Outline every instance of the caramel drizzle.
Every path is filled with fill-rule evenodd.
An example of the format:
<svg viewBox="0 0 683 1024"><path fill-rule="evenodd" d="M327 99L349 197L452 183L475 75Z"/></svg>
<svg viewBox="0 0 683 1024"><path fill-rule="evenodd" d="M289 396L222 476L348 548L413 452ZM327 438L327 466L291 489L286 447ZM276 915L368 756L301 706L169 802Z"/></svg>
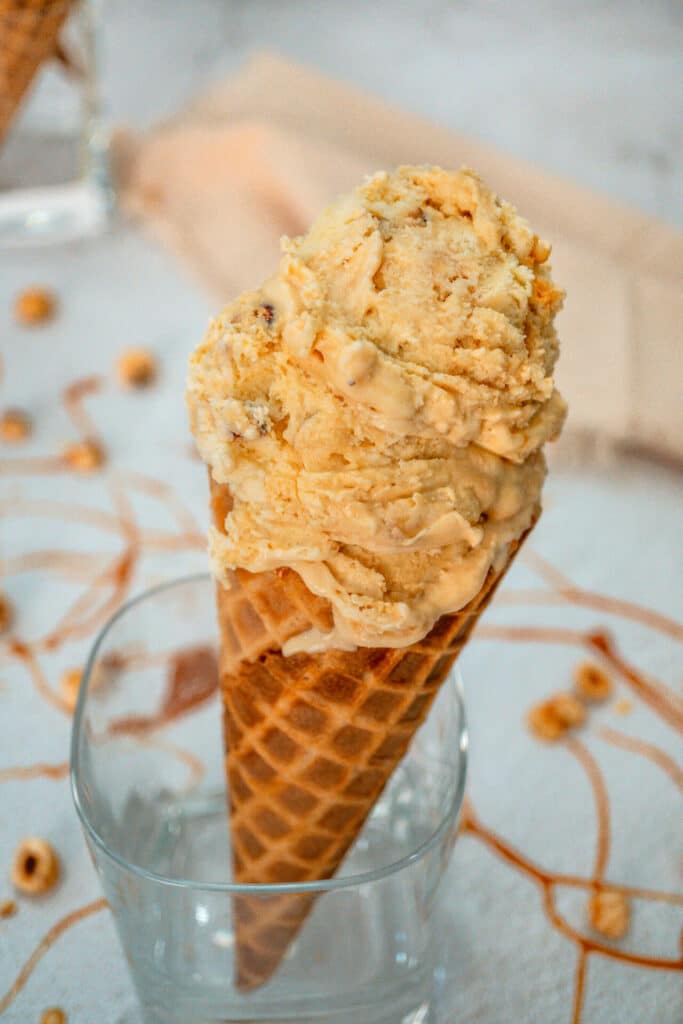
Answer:
<svg viewBox="0 0 683 1024"><path fill-rule="evenodd" d="M51 475L68 472L68 466L63 456L59 455L52 456L27 456L8 459L0 459L0 476L16 475L21 476Z"/></svg>
<svg viewBox="0 0 683 1024"><path fill-rule="evenodd" d="M34 950L18 974L15 980L0 1001L0 1014L4 1013L22 990L39 962L61 936L77 923L90 917L108 907L106 899L98 899L68 913L52 926Z"/></svg>
<svg viewBox="0 0 683 1024"><path fill-rule="evenodd" d="M0 516L18 518L42 518L74 523L78 525L95 527L101 530L120 535L120 524L118 518L110 512L87 506L75 504L68 504L48 499L39 501L30 499L21 498L17 499L0 501Z"/></svg>
<svg viewBox="0 0 683 1024"><path fill-rule="evenodd" d="M78 582L91 583L93 573L99 570L106 559L101 553L66 551L54 549L43 549L34 551L0 560L0 574L5 577L38 571L44 573L53 572L65 578Z"/></svg>
<svg viewBox="0 0 683 1024"><path fill-rule="evenodd" d="M205 547L205 537L191 512L180 500L174 491L167 483L137 472L129 471L120 471L117 475L118 480L132 489L157 499L168 508L184 536L198 538L201 542L201 546Z"/></svg>
<svg viewBox="0 0 683 1024"><path fill-rule="evenodd" d="M72 708L48 683L44 673L31 646L14 637L8 643L9 653L24 664L28 671L36 692L49 704L66 715L70 717L72 713Z"/></svg>
<svg viewBox="0 0 683 1024"><path fill-rule="evenodd" d="M518 597L528 603L560 603L569 603L613 614L668 635L677 640L683 641L683 624L651 609L628 601L604 595L579 587L575 583L532 548L526 545L521 555L553 589L554 593L549 594L544 591L511 591L502 595L504 601L514 594L514 601Z"/></svg>
<svg viewBox="0 0 683 1024"><path fill-rule="evenodd" d="M104 386L105 382L103 378L95 375L91 375L73 382L64 389L62 396L63 405L76 431L83 440L95 441L101 443L99 432L93 420L86 410L83 404L84 399L100 392Z"/></svg>
<svg viewBox="0 0 683 1024"><path fill-rule="evenodd" d="M38 763L33 765L21 767L14 767L0 770L0 783L18 780L26 780L40 778L46 778L54 780L59 780L69 775L70 767L68 761L55 764L48 764Z"/></svg>
<svg viewBox="0 0 683 1024"><path fill-rule="evenodd" d="M477 638L496 641L533 642L584 647L591 655L599 654L642 701L648 705L656 714L679 732L683 732L683 701L660 682L647 678L619 654L614 639L603 630L585 632L559 627L496 626L484 624L478 628L475 634Z"/></svg>
<svg viewBox="0 0 683 1024"><path fill-rule="evenodd" d="M91 636L93 632L104 626L114 612L122 603L128 591L136 564L138 552L136 545L127 548L111 562L103 572L99 574L69 608L54 628L41 640L36 642L37 650L53 650L70 640L82 639ZM108 588L110 592L104 600L97 604L97 599L103 588Z"/></svg>
<svg viewBox="0 0 683 1024"><path fill-rule="evenodd" d="M641 756L645 758L655 765L668 775L678 789L683 790L683 771L672 757L655 745L632 737L606 726L603 726L596 730L598 736L606 742L616 747Z"/></svg>
<svg viewBox="0 0 683 1024"><path fill-rule="evenodd" d="M624 963L664 970L683 969L683 955L673 958L655 957L615 948L576 930L558 911L555 904L555 889L562 886L572 886L590 890L595 888L595 878L588 879L551 872L537 865L496 833L482 825L468 802L461 826L461 833L474 837L501 859L538 886L541 892L542 904L549 921L558 932L576 944L584 947L587 953L599 955ZM602 882L609 888L627 895L644 899L655 899L683 906L683 896L673 893L660 893L617 884Z"/></svg>
<svg viewBox="0 0 683 1024"><path fill-rule="evenodd" d="M499 605L539 605L546 606L571 604L605 612L649 627L678 641L683 641L683 625L657 612L645 608L634 603L600 594L584 591L572 587L550 591L539 589L509 589L496 598Z"/></svg>
<svg viewBox="0 0 683 1024"><path fill-rule="evenodd" d="M588 963L588 952L582 943L579 948L575 973L571 1020L572 1024L580 1024L584 1003Z"/></svg>
<svg viewBox="0 0 683 1024"><path fill-rule="evenodd" d="M121 537L121 523L117 516L102 510L76 504L69 505L51 500L39 501L26 499L0 501L0 517L56 519L85 526L92 526ZM189 550L204 550L207 544L203 536L191 535L157 529L137 528L137 534L139 541L146 549L178 551Z"/></svg>
<svg viewBox="0 0 683 1024"><path fill-rule="evenodd" d="M597 839L593 875L593 883L597 886L604 876L609 856L610 846L610 823L609 798L605 782L596 760L583 743L574 736L564 740L562 745L574 756L585 772L591 787L595 804L597 831Z"/></svg>
<svg viewBox="0 0 683 1024"><path fill-rule="evenodd" d="M627 662L618 651L614 640L606 631L595 631L587 635L587 642L594 651L602 655L608 663L643 701L664 720L679 732L683 732L683 700L661 683L645 676Z"/></svg>
<svg viewBox="0 0 683 1024"><path fill-rule="evenodd" d="M73 382L65 388L62 394L62 401L66 411L76 431L82 440L94 441L101 444L99 434L94 422L83 406L83 399L99 392L105 383L102 377L89 376ZM71 471L68 463L63 455L50 455L46 456L30 456L0 460L0 475L47 475Z"/></svg>
<svg viewBox="0 0 683 1024"><path fill-rule="evenodd" d="M121 663L120 669L124 670L132 665L138 667L158 664L159 657L164 657L168 666L168 675L166 687L158 708L152 716L129 716L113 721L108 727L106 736L126 734L130 735L145 736L160 729L191 710L195 710L214 696L219 684L218 664L215 652L210 647L199 647L170 651L164 655L144 653L130 656Z"/></svg>

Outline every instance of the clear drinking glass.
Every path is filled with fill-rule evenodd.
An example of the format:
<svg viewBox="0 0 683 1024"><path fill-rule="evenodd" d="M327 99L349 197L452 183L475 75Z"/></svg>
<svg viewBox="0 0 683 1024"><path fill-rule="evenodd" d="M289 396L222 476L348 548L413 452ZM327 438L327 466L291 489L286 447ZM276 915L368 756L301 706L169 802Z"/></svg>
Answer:
<svg viewBox="0 0 683 1024"><path fill-rule="evenodd" d="M103 630L89 659L75 715L72 752L72 783L75 802L94 861L112 910L147 1024L203 1024L233 1021L299 1021L308 1024L422 1024L429 1020L435 950L433 922L435 896L451 852L463 793L466 767L466 731L459 684L453 675L442 687L431 714L377 804L337 876L315 883L237 886L232 880L220 699L217 687L214 585L207 575L164 584L126 605ZM288 905L295 914L311 905L307 920L270 981L246 993L237 989L234 976L234 909L239 903L257 915Z"/></svg>
<svg viewBox="0 0 683 1024"><path fill-rule="evenodd" d="M96 25L99 5L97 0L0 0L0 245L18 245L61 241L95 232L105 223L111 201L108 177L106 137L101 124L97 69Z"/></svg>

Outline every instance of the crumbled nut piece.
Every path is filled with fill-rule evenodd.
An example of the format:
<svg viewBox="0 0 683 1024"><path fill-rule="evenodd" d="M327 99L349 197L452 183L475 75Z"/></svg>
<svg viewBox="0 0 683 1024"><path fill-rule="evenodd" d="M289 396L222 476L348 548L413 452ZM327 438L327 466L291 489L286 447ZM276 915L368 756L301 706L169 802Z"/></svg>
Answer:
<svg viewBox="0 0 683 1024"><path fill-rule="evenodd" d="M59 1008L48 1008L41 1013L40 1024L67 1024L67 1017L63 1010Z"/></svg>
<svg viewBox="0 0 683 1024"><path fill-rule="evenodd" d="M623 894L614 890L600 889L591 896L588 906L588 913L591 926L602 935L611 939L619 939L625 935L629 927L630 921L630 914L629 905Z"/></svg>
<svg viewBox="0 0 683 1024"><path fill-rule="evenodd" d="M6 596L0 592L0 635L11 626L14 616L12 604Z"/></svg>
<svg viewBox="0 0 683 1024"><path fill-rule="evenodd" d="M14 915L17 911L17 906L14 900L10 899L0 902L0 919L8 918Z"/></svg>
<svg viewBox="0 0 683 1024"><path fill-rule="evenodd" d="M87 474L94 472L101 468L105 460L105 454L103 448L97 441L91 440L72 443L65 448L63 457L68 466L76 472Z"/></svg>
<svg viewBox="0 0 683 1024"><path fill-rule="evenodd" d="M121 353L117 361L117 370L120 383L127 388L143 388L150 385L155 380L157 373L157 364L153 353L143 348L128 348Z"/></svg>
<svg viewBox="0 0 683 1024"><path fill-rule="evenodd" d="M72 710L75 708L80 688L82 677L82 673L81 669L75 668L66 671L62 674L60 682L60 689L63 698Z"/></svg>
<svg viewBox="0 0 683 1024"><path fill-rule="evenodd" d="M627 698L622 698L614 703L613 708L615 713L621 716L629 715L633 710L633 702Z"/></svg>
<svg viewBox="0 0 683 1024"><path fill-rule="evenodd" d="M531 708L527 717L528 726L537 738L551 742L557 740L567 731L582 724L585 719L586 713L585 708L575 697L570 694L559 693L540 703Z"/></svg>
<svg viewBox="0 0 683 1024"><path fill-rule="evenodd" d="M579 695L590 701L600 702L605 700L611 694L612 686L610 678L599 666L590 662L583 662L576 667L574 674L575 687Z"/></svg>
<svg viewBox="0 0 683 1024"><path fill-rule="evenodd" d="M24 325L36 325L47 322L54 316L57 305L56 297L52 291L42 287L30 287L21 292L17 297L15 303L15 318Z"/></svg>
<svg viewBox="0 0 683 1024"><path fill-rule="evenodd" d="M530 253L530 257L535 263L540 264L546 262L551 252L551 245L546 241L534 235L534 238L532 248Z"/></svg>
<svg viewBox="0 0 683 1024"><path fill-rule="evenodd" d="M25 440L30 436L32 429L32 422L30 417L23 410L16 408L9 408L4 411L0 417L0 436L2 440L8 443L18 443Z"/></svg>
<svg viewBox="0 0 683 1024"><path fill-rule="evenodd" d="M586 715L585 708L570 694L559 693L550 700L555 713L566 727L574 727L580 725L584 722Z"/></svg>
<svg viewBox="0 0 683 1024"><path fill-rule="evenodd" d="M11 873L11 880L17 889L28 894L43 894L52 888L58 880L60 872L59 860L53 847L45 840L38 838L28 838L21 842L14 856Z"/></svg>
<svg viewBox="0 0 683 1024"><path fill-rule="evenodd" d="M273 305L269 303L262 303L255 311L256 315L265 321L268 326L272 325L275 315L275 311Z"/></svg>
<svg viewBox="0 0 683 1024"><path fill-rule="evenodd" d="M563 295L561 291L553 285L553 283L543 278L534 278L532 289L532 301L540 308L548 307L546 308L553 313L560 310Z"/></svg>

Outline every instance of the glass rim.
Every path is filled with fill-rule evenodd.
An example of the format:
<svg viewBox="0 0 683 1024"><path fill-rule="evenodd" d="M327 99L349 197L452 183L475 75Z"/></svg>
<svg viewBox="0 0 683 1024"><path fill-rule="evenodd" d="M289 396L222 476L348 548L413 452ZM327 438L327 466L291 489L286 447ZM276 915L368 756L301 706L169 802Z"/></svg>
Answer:
<svg viewBox="0 0 683 1024"><path fill-rule="evenodd" d="M441 684L452 686L459 712L459 726L456 742L458 759L457 778L452 797L438 824L429 837L400 859L376 869L352 875L311 881L274 883L203 882L189 879L171 878L131 862L110 847L91 822L81 797L80 744L91 677L102 645L111 630L119 620L143 601L178 587L194 583L211 583L211 573L201 572L173 578L143 591L122 604L100 630L88 655L73 717L70 756L70 784L72 797L80 822L87 836L107 858L129 873L149 882L189 890L251 896L288 895L337 891L380 881L411 866L437 846L452 823L458 819L463 801L468 761L468 735L461 676L458 669Z"/></svg>

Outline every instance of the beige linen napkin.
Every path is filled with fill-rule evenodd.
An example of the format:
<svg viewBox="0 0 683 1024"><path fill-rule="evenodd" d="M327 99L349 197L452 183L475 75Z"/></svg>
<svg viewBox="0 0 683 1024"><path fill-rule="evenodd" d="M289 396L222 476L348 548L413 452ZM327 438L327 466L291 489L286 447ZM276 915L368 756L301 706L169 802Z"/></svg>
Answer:
<svg viewBox="0 0 683 1024"><path fill-rule="evenodd" d="M454 168L467 163L502 195L511 200L541 234L553 241L554 278L568 291L559 325L563 346L558 381L570 404L569 435L603 438L683 461L683 237L670 227L472 140L390 107L358 90L266 53L255 57L233 79L215 86L142 140L123 134L114 141L115 165L124 206L185 258L221 302L257 283L277 265L279 236L303 232L320 208L371 171L404 163L434 163Z"/></svg>

